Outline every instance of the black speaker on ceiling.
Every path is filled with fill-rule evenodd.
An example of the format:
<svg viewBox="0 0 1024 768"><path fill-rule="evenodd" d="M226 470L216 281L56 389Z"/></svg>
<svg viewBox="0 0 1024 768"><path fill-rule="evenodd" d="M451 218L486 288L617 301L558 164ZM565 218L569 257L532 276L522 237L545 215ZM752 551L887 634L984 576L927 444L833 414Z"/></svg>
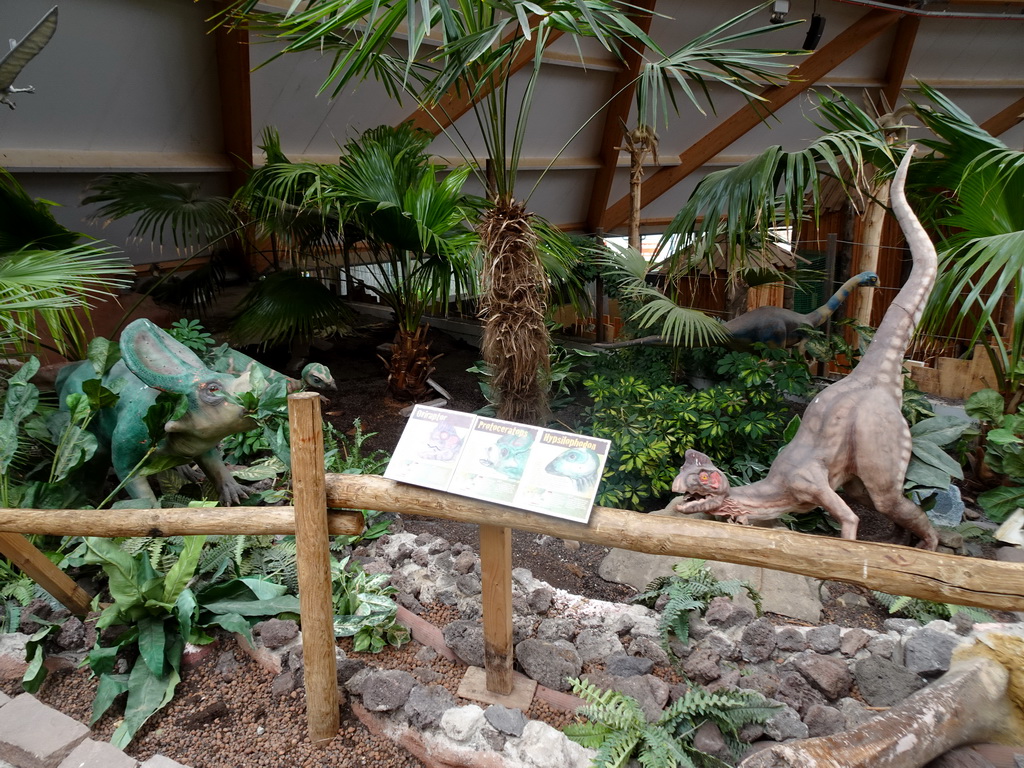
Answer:
<svg viewBox="0 0 1024 768"><path fill-rule="evenodd" d="M816 13L811 16L810 26L803 44L803 49L808 50L815 50L822 36L826 21L824 17Z"/></svg>

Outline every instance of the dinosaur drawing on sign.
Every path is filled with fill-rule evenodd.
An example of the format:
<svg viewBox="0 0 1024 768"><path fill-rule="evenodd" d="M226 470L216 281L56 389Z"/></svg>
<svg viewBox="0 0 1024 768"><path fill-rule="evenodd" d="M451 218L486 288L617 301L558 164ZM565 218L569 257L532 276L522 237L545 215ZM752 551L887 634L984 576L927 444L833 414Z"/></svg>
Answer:
<svg viewBox="0 0 1024 768"><path fill-rule="evenodd" d="M806 329L821 327L846 300L856 288L878 286L878 275L867 270L847 280L826 303L809 313L803 314L781 307L769 306L759 307L740 315L724 324L731 337L727 345L734 348L745 349L758 342L774 347L788 348L797 344L806 338ZM670 346L672 342L659 334L621 342L594 344L598 348L609 349L646 345Z"/></svg>
<svg viewBox="0 0 1024 768"><path fill-rule="evenodd" d="M674 492L698 497L675 505L681 513L703 512L743 523L774 520L784 514L806 512L821 506L841 525L841 537L856 540L859 519L835 489L842 488L854 501L870 506L919 539L918 547L935 550L938 536L925 513L902 494L911 451L912 435L901 411L903 389L902 360L935 281L937 264L935 248L905 199L904 187L913 147L902 160L892 185L892 205L914 259L911 275L891 304L859 365L847 377L823 389L808 406L797 434L780 452L763 481L731 489L725 477L704 454L690 449L672 487Z"/></svg>
<svg viewBox="0 0 1024 768"><path fill-rule="evenodd" d="M521 435L507 434L498 438L495 443L487 448L485 457L480 459L480 464L516 480L521 480L534 439L532 434Z"/></svg>
<svg viewBox="0 0 1024 768"><path fill-rule="evenodd" d="M5 104L12 110L16 108L14 101L10 99L10 95L16 93L34 93L34 86L16 87L13 84L24 68L45 46L52 37L56 29L58 17L58 10L56 6L44 16L20 42L10 39L10 50L0 61L0 103Z"/></svg>
<svg viewBox="0 0 1024 768"><path fill-rule="evenodd" d="M599 478L600 458L595 451L585 448L568 448L553 459L546 465L545 471L550 474L571 479L577 491L583 492L594 486Z"/></svg>

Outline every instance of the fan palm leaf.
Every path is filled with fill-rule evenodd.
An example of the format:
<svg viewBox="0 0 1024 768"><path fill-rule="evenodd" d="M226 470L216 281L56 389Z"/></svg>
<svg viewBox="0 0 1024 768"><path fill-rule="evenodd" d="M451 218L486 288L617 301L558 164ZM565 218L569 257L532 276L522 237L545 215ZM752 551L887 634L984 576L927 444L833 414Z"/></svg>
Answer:
<svg viewBox="0 0 1024 768"><path fill-rule="evenodd" d="M100 177L91 184L83 203L99 205L95 217L109 220L137 216L131 231L132 236L163 244L168 236L175 248L191 251L221 239L236 230L239 224L233 213L229 198L203 195L199 184L173 182L146 174L113 174Z"/></svg>
<svg viewBox="0 0 1024 768"><path fill-rule="evenodd" d="M286 270L270 274L258 282L239 304L239 311L232 325L230 333L233 341L238 344L259 344L265 347L298 339L307 340L332 329L344 329L352 317L345 303L316 278L306 276L296 270Z"/></svg>

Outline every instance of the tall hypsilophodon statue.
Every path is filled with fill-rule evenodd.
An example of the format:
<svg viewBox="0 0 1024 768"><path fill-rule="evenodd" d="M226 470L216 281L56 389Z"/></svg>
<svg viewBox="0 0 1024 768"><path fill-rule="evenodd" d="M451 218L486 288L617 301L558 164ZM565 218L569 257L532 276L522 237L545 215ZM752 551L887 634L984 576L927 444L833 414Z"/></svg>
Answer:
<svg viewBox="0 0 1024 768"><path fill-rule="evenodd" d="M758 342L774 347L788 348L797 344L806 338L806 328L816 328L825 323L846 300L856 288L878 286L878 276L873 272L863 272L847 280L826 303L809 313L803 314L784 308L772 306L758 307L722 324L731 337L727 345L734 348L745 349ZM656 335L620 342L594 344L597 348L608 349L645 345L668 346L672 343L662 336Z"/></svg>
<svg viewBox="0 0 1024 768"><path fill-rule="evenodd" d="M798 433L776 458L764 480L734 489L706 455L690 449L671 489L675 492L699 497L675 505L681 513L703 512L742 523L769 521L788 513L803 513L822 506L841 526L841 537L856 540L859 518L835 490L840 488L858 503L870 506L919 539L918 547L935 550L938 536L926 514L903 494L905 476L911 455L912 436L901 411L903 389L902 360L936 279L937 259L934 246L905 199L904 186L913 147L902 160L892 185L892 206L914 259L910 276L887 311L861 362L848 376L822 390L806 408Z"/></svg>

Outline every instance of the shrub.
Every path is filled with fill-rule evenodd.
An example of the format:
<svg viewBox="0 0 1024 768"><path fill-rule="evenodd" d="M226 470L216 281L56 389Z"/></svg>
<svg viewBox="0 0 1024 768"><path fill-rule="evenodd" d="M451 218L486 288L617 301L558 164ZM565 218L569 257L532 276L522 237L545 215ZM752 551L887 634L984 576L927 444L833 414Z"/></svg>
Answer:
<svg viewBox="0 0 1024 768"><path fill-rule="evenodd" d="M654 383L644 375L622 375L612 378L598 372L583 383L593 400L588 433L611 440L612 446L598 498L598 504L638 509L669 490L683 452L695 447L710 457L724 471L749 483L765 471L781 446L790 411L784 395L803 395L811 390L811 379L804 365L782 350L764 350L763 356L738 352L727 352L716 361L714 371L722 380L701 391L686 385Z"/></svg>

